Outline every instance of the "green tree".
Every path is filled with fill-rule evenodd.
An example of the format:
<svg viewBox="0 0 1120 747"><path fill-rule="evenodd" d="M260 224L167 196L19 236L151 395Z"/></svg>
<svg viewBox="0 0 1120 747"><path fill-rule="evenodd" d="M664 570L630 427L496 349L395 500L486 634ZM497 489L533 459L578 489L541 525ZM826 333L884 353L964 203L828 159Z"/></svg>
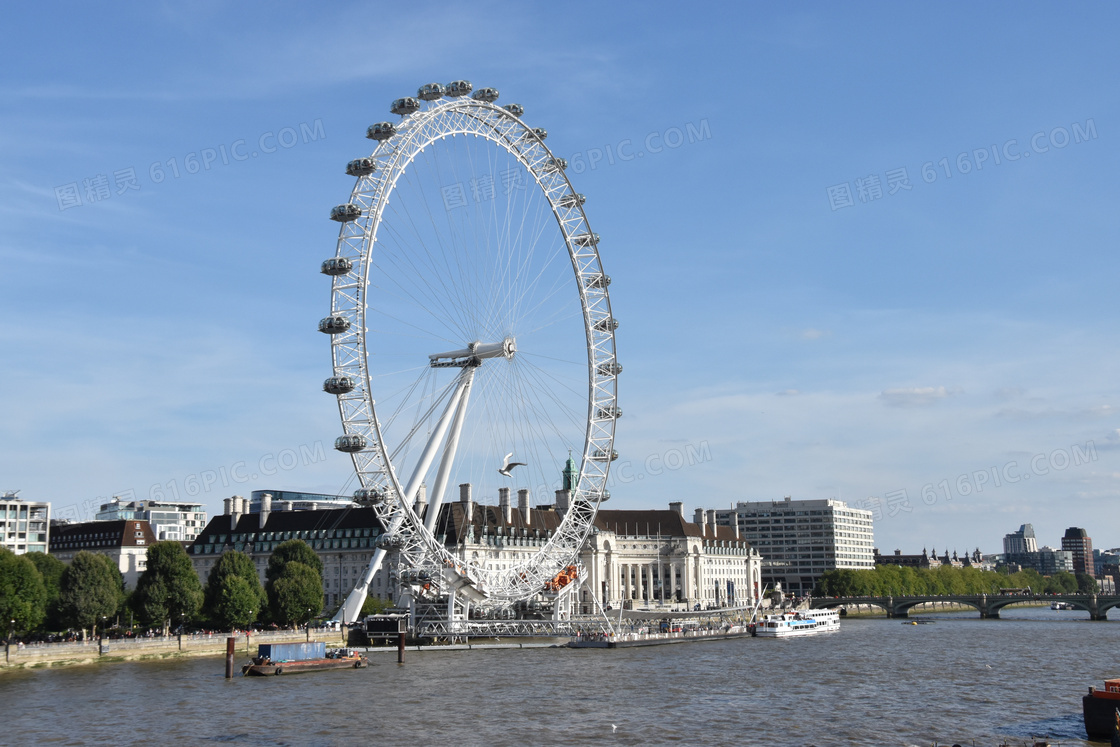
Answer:
<svg viewBox="0 0 1120 747"><path fill-rule="evenodd" d="M268 581L267 589L272 619L278 624L285 626L308 621L322 610L323 598L321 572L301 562L292 561L285 564L276 577Z"/></svg>
<svg viewBox="0 0 1120 747"><path fill-rule="evenodd" d="M39 627L46 615L47 595L42 576L33 562L24 555L16 555L7 550L0 549L0 617L0 624L6 637L9 627L16 632L27 632Z"/></svg>
<svg viewBox="0 0 1120 747"><path fill-rule="evenodd" d="M268 608L268 599L262 586L254 563L247 554L237 551L226 551L210 571L205 592L204 607L211 620L220 628L238 628L247 627L257 620Z"/></svg>
<svg viewBox="0 0 1120 747"><path fill-rule="evenodd" d="M389 600L372 595L367 595L359 616L364 617L368 615L381 614L394 607L393 603Z"/></svg>
<svg viewBox="0 0 1120 747"><path fill-rule="evenodd" d="M116 614L124 595L120 571L110 559L104 555L81 550L75 556L62 576L60 583L59 608L63 623L80 629L84 632L87 627L95 630L102 618L112 617Z"/></svg>
<svg viewBox="0 0 1120 747"><path fill-rule="evenodd" d="M44 622L44 627L49 630L61 630L64 626L59 611L59 600L62 576L66 569L66 564L54 556L39 552L31 552L24 556L34 563L42 577L46 595L46 616Z"/></svg>
<svg viewBox="0 0 1120 747"><path fill-rule="evenodd" d="M301 563L313 569L322 578L323 564L321 559L309 545L303 540L294 539L283 542L275 549L270 557L266 572L266 581L272 581L279 577L288 563L295 562Z"/></svg>
<svg viewBox="0 0 1120 747"><path fill-rule="evenodd" d="M140 619L151 625L161 625L167 633L173 621L179 624L192 620L199 612L203 599L202 586L187 554L181 543L174 541L155 542L148 548L146 569L138 581L132 600L133 609Z"/></svg>
<svg viewBox="0 0 1120 747"><path fill-rule="evenodd" d="M1089 575L1082 573L1076 574L1077 589L1079 593L1088 594L1094 594L1098 592L1098 585L1096 579Z"/></svg>

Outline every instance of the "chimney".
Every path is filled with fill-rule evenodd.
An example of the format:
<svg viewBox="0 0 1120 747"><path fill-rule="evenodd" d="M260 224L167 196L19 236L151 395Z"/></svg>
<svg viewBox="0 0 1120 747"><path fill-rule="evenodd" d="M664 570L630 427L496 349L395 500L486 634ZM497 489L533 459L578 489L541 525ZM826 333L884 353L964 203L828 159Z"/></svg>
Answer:
<svg viewBox="0 0 1120 747"><path fill-rule="evenodd" d="M263 530L268 520L271 511L272 495L269 493L264 493L261 498L260 504L259 521L259 528Z"/></svg>
<svg viewBox="0 0 1120 747"><path fill-rule="evenodd" d="M512 524L512 511L511 506L510 491L508 487L501 487L499 490L499 506L503 521L507 525Z"/></svg>
<svg viewBox="0 0 1120 747"><path fill-rule="evenodd" d="M526 527L531 526L531 512L529 504L529 489L519 489L518 494L518 508L522 515L523 521Z"/></svg>
<svg viewBox="0 0 1120 747"><path fill-rule="evenodd" d="M473 503L471 497L471 483L460 484L460 501L463 505L464 519L466 523L473 523Z"/></svg>
<svg viewBox="0 0 1120 747"><path fill-rule="evenodd" d="M570 493L566 490L557 490L555 493L555 504L557 512L562 513L568 511L569 505Z"/></svg>
<svg viewBox="0 0 1120 747"><path fill-rule="evenodd" d="M711 533L713 537L716 535L716 509L710 509L706 511L706 524L711 527Z"/></svg>
<svg viewBox="0 0 1120 747"><path fill-rule="evenodd" d="M230 514L231 518L231 531L236 531L237 525L243 510L243 498L240 496L234 496L230 499L231 505L231 510Z"/></svg>
<svg viewBox="0 0 1120 747"><path fill-rule="evenodd" d="M424 513L427 505L426 484L422 482L417 492L417 497L414 505L414 509L417 515L422 518L424 517Z"/></svg>
<svg viewBox="0 0 1120 747"><path fill-rule="evenodd" d="M693 523L703 527L705 521L705 517L704 510L700 508L695 509Z"/></svg>
<svg viewBox="0 0 1120 747"><path fill-rule="evenodd" d="M223 515L229 515L232 513L231 508L231 504L232 498L227 498L223 500L224 506Z"/></svg>
<svg viewBox="0 0 1120 747"><path fill-rule="evenodd" d="M683 502L670 502L669 505L670 510L677 512L684 520L684 513Z"/></svg>

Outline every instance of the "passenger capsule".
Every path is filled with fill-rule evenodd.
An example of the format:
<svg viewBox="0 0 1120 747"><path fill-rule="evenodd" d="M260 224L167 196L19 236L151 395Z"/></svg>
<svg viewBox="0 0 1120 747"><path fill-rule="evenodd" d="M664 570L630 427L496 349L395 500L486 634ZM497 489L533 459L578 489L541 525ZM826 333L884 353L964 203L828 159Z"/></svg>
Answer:
<svg viewBox="0 0 1120 747"><path fill-rule="evenodd" d="M531 131L542 141L548 138L548 133L546 129L542 128L535 128Z"/></svg>
<svg viewBox="0 0 1120 747"><path fill-rule="evenodd" d="M600 320L593 325L593 328L599 331L615 331L619 326L619 322L611 316Z"/></svg>
<svg viewBox="0 0 1120 747"><path fill-rule="evenodd" d="M336 257L325 260L321 265L321 273L330 276L336 276L343 275L351 271L353 264L352 260L345 257Z"/></svg>
<svg viewBox="0 0 1120 747"><path fill-rule="evenodd" d="M599 242L600 239L598 233L585 233L572 237L572 242L577 246L583 247L596 246Z"/></svg>
<svg viewBox="0 0 1120 747"><path fill-rule="evenodd" d="M499 98L499 91L494 88L480 88L472 94L472 99L479 101L483 101L491 104Z"/></svg>
<svg viewBox="0 0 1120 747"><path fill-rule="evenodd" d="M350 321L344 317L341 316L325 317L320 321L318 327L319 331L326 334L335 335L347 331L350 327Z"/></svg>
<svg viewBox="0 0 1120 747"><path fill-rule="evenodd" d="M561 207L570 208L584 205L586 202L586 198L583 194L575 193L570 193L559 198L558 203Z"/></svg>
<svg viewBox="0 0 1120 747"><path fill-rule="evenodd" d="M359 434L348 434L336 438L334 445L336 450L347 453L355 453L363 451L368 446L367 441L363 435Z"/></svg>
<svg viewBox="0 0 1120 747"><path fill-rule="evenodd" d="M622 410L616 406L610 406L612 407L598 408L597 415L599 419L619 419L622 415Z"/></svg>
<svg viewBox="0 0 1120 747"><path fill-rule="evenodd" d="M588 276L585 280L586 287L590 289L604 289L611 284L611 280L610 276L601 273Z"/></svg>
<svg viewBox="0 0 1120 747"><path fill-rule="evenodd" d="M605 490L600 494L599 503L604 502L610 499L610 490Z"/></svg>
<svg viewBox="0 0 1120 747"><path fill-rule="evenodd" d="M459 80L450 83L445 86L445 95L454 98L461 97L470 94L472 90L472 85L469 81Z"/></svg>
<svg viewBox="0 0 1120 747"><path fill-rule="evenodd" d="M348 162L346 166L346 172L349 176L358 177L366 176L375 172L375 161L371 158L359 158Z"/></svg>
<svg viewBox="0 0 1120 747"><path fill-rule="evenodd" d="M362 488L355 491L353 495L355 501L360 505L368 507L379 505L384 502L384 494L381 490L373 488Z"/></svg>
<svg viewBox="0 0 1120 747"><path fill-rule="evenodd" d="M330 212L330 219L342 223L353 221L360 217L362 212L360 206L348 203L333 207Z"/></svg>
<svg viewBox="0 0 1120 747"><path fill-rule="evenodd" d="M445 87L438 83L430 83L421 86L418 91L417 97L425 101L434 101L443 97L445 93Z"/></svg>
<svg viewBox="0 0 1120 747"><path fill-rule="evenodd" d="M599 461L613 461L618 459L618 452L612 449L609 453L603 449L596 449L592 455L592 459Z"/></svg>
<svg viewBox="0 0 1120 747"><path fill-rule="evenodd" d="M375 547L388 550L398 549L404 545L403 538L395 534L384 534L377 537L374 543Z"/></svg>
<svg viewBox="0 0 1120 747"><path fill-rule="evenodd" d="M323 383L323 391L335 395L340 395L348 393L354 390L356 385L354 379L348 376L335 376L326 379Z"/></svg>
<svg viewBox="0 0 1120 747"><path fill-rule="evenodd" d="M623 369L622 365L616 362L610 362L608 363L600 364L597 370L600 376L616 376L620 374Z"/></svg>
<svg viewBox="0 0 1120 747"><path fill-rule="evenodd" d="M505 106L504 108L516 117L520 118L524 113L524 108L519 104L514 103Z"/></svg>
<svg viewBox="0 0 1120 747"><path fill-rule="evenodd" d="M554 157L549 159L546 163L549 169L562 171L566 170L568 163L566 159L559 157Z"/></svg>
<svg viewBox="0 0 1120 747"><path fill-rule="evenodd" d="M369 139L381 141L386 140L392 137L396 134L396 128L394 124L390 122L380 122L369 126L367 129L366 136Z"/></svg>
<svg viewBox="0 0 1120 747"><path fill-rule="evenodd" d="M406 116L416 112L420 109L420 100L410 97L404 97L393 101L390 108L391 113L402 116Z"/></svg>

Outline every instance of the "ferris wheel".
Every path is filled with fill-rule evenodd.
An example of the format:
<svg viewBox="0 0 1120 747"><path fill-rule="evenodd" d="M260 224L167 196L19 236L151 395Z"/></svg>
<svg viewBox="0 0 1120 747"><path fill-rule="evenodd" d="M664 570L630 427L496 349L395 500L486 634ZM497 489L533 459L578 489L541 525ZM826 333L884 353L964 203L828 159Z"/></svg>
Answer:
<svg viewBox="0 0 1120 747"><path fill-rule="evenodd" d="M575 192L566 174L567 163L545 145L547 131L526 125L520 104L498 105L499 91L458 81L421 86L416 96L396 99L389 108L400 120L370 125L366 136L377 143L371 155L348 162L345 173L357 178L348 202L331 209L330 217L341 224L336 253L320 269L332 279L331 312L318 326L331 340L333 372L322 388L336 396L344 430L334 448L351 455L360 485L354 500L374 508L385 529L367 570L335 618L349 622L357 618L371 581L388 554L396 552L403 578L483 606L504 606L532 597L576 558L607 490L618 408L614 318L598 250L599 236L590 230L581 194ZM567 488L561 519L527 544L538 549L496 557L459 557L445 546L440 506L456 500L496 503L553 504L554 491Z"/></svg>

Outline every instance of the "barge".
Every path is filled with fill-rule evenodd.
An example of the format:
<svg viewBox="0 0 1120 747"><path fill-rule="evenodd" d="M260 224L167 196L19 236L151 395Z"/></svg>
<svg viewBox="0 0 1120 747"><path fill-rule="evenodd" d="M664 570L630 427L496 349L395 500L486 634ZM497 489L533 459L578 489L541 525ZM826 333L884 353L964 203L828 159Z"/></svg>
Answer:
<svg viewBox="0 0 1120 747"><path fill-rule="evenodd" d="M1084 723L1086 732L1090 739L1106 741L1112 739L1120 719L1118 712L1120 708L1120 679L1105 680L1105 690L1098 690L1094 687L1089 687L1089 693L1082 698Z"/></svg>
<svg viewBox="0 0 1120 747"><path fill-rule="evenodd" d="M258 648L258 655L252 659L251 663L244 666L241 673L246 676L273 676L334 669L354 669L368 667L368 659L352 649L342 648L327 650L324 642L310 642L302 644L261 644Z"/></svg>

